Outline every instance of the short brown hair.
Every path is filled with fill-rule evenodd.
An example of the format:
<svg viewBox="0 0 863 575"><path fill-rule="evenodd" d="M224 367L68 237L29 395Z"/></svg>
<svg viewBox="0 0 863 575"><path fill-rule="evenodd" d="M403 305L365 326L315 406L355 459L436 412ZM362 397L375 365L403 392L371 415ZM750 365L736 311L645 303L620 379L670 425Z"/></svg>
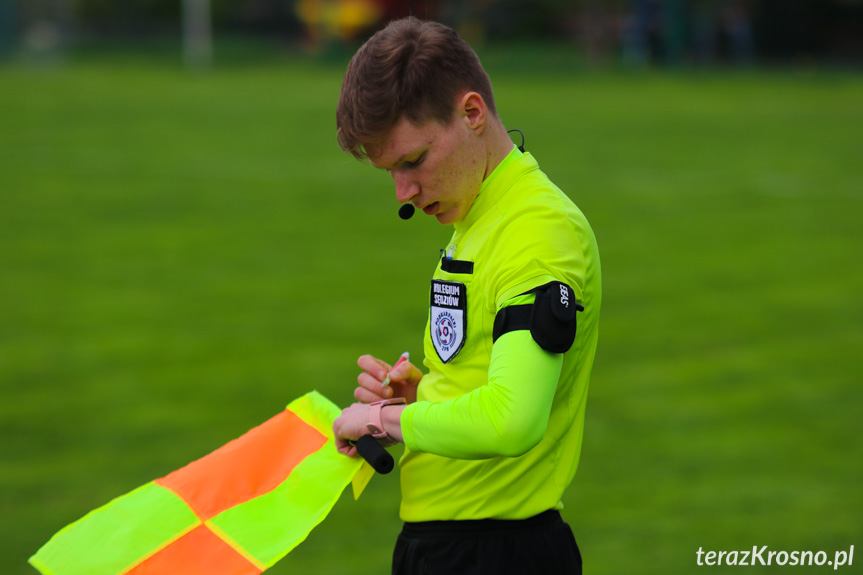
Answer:
<svg viewBox="0 0 863 575"><path fill-rule="evenodd" d="M483 97L490 112L497 116L490 80L474 51L454 30L440 23L408 17L390 23L371 37L356 53L349 64L343 81L336 113L339 146L359 159L367 158L367 146L379 143L403 116L417 125L434 120L446 125L452 120L457 97L466 91L475 91Z"/></svg>

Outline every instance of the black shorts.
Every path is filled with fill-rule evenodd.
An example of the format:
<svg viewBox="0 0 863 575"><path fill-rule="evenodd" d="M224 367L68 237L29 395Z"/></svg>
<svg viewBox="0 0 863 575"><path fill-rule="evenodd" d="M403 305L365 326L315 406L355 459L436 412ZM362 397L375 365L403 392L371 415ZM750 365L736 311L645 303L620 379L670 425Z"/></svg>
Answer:
<svg viewBox="0 0 863 575"><path fill-rule="evenodd" d="M551 510L525 520L496 520L438 521L406 523L398 537L393 557L392 575L524 575L531 574L554 575L582 575L581 555L570 527L562 519L558 511Z"/></svg>

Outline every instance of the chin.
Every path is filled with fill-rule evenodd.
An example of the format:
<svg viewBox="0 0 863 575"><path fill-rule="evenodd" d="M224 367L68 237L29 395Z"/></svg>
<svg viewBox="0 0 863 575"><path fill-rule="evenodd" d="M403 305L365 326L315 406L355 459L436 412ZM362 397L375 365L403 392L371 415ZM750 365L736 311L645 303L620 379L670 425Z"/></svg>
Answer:
<svg viewBox="0 0 863 575"><path fill-rule="evenodd" d="M457 217L457 215L450 212L445 213L439 213L434 216L438 221L441 224L447 225L456 223L462 219L461 217Z"/></svg>

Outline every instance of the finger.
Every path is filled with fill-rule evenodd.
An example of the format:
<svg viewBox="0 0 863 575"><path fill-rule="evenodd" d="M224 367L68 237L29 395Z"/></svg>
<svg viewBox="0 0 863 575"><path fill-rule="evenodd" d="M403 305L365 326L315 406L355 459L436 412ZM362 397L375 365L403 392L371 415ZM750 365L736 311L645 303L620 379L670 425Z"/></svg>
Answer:
<svg viewBox="0 0 863 575"><path fill-rule="evenodd" d="M361 403L371 403L392 397L393 393L393 389L388 386L386 387L379 387L378 390L372 391L362 387L357 387L354 391L354 397Z"/></svg>
<svg viewBox="0 0 863 575"><path fill-rule="evenodd" d="M382 381L376 378L370 374L364 372L359 375L357 379L358 383L361 387L373 392L381 390L382 385Z"/></svg>
<svg viewBox="0 0 863 575"><path fill-rule="evenodd" d="M336 447L338 452L344 455L352 457L356 451L351 444L350 440L343 436L343 428L345 424L345 418L350 407L343 410L341 416L335 419L333 426L333 433Z"/></svg>
<svg viewBox="0 0 863 575"><path fill-rule="evenodd" d="M416 383L422 378L423 374L416 366L409 362L403 362L403 363L393 368L390 372L390 377L392 381Z"/></svg>
<svg viewBox="0 0 863 575"><path fill-rule="evenodd" d="M387 386L382 386L380 382L368 375L354 391L354 395L357 400L362 403L369 403L392 397L393 391L391 387Z"/></svg>
<svg viewBox="0 0 863 575"><path fill-rule="evenodd" d="M348 442L344 442L344 445L337 447L338 452L346 456L351 457L356 457L358 452L355 446Z"/></svg>
<svg viewBox="0 0 863 575"><path fill-rule="evenodd" d="M358 360L358 366L362 369L378 379L381 382L386 376L391 367L390 365L383 361L370 355L363 355Z"/></svg>
<svg viewBox="0 0 863 575"><path fill-rule="evenodd" d="M336 444L337 446L337 451L342 454L349 457L356 457L357 453L356 447L350 443L346 441L341 440L337 440Z"/></svg>

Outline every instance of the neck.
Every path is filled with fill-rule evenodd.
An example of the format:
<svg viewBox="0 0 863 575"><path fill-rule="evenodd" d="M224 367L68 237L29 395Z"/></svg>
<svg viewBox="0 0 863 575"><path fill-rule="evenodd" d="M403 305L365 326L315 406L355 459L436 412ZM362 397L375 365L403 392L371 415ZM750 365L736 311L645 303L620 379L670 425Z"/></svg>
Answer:
<svg viewBox="0 0 863 575"><path fill-rule="evenodd" d="M496 118L487 124L487 130L488 143L486 151L486 169L483 178L484 181L512 150L514 146L502 123Z"/></svg>

